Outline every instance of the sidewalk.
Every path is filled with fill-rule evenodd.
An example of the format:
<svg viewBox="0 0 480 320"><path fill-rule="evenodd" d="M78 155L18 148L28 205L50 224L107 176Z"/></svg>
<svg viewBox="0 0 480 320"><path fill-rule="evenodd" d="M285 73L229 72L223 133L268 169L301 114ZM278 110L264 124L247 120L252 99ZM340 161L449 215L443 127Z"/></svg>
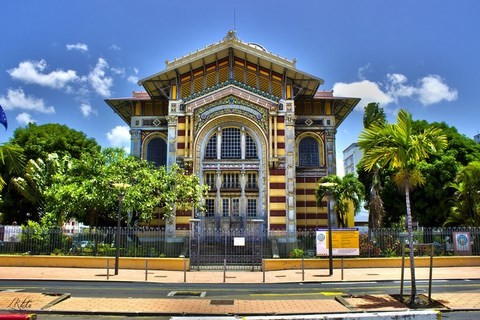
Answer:
<svg viewBox="0 0 480 320"><path fill-rule="evenodd" d="M388 295L368 295L360 297L338 297L334 295L317 299L302 299L288 300L284 297L278 299L260 300L212 300L207 297L192 297L148 299L95 299L71 297L66 293L62 296L53 296L23 292L0 291L0 310L7 311L70 313L88 313L128 315L186 315L210 315L311 314L408 310L408 308ZM78 280L83 281L127 281L169 283L187 282L192 283L255 283L308 282L342 282L400 280L400 268L345 269L342 276L342 271L335 268L333 276L328 276L328 270L291 270L262 272L238 271L195 271L182 271L142 270L119 269L119 276L114 276L112 268L107 276L107 269L61 268L0 267L0 279ZM459 310L480 310L480 292L468 292L467 286L465 292L452 294L442 293L432 295L432 299L442 304L444 309ZM461 279L480 279L480 267L456 267L454 268L433 268L433 280ZM416 268L417 281L429 280L429 268ZM409 280L409 268L405 272L405 279Z"/></svg>

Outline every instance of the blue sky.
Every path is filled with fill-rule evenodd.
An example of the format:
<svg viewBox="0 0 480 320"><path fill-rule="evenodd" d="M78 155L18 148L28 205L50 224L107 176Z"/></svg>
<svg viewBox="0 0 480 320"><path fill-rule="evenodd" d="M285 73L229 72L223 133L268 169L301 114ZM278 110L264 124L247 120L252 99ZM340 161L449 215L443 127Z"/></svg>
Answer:
<svg viewBox="0 0 480 320"><path fill-rule="evenodd" d="M8 130L0 129L0 142L8 141L16 128L32 121L40 125L52 122L65 124L95 139L101 146L129 146L128 128L103 101L107 98L131 96L132 91L142 89L136 85L138 80L163 70L166 60L171 60L221 40L234 25L242 41L259 43L271 52L290 59L297 59L297 68L325 80L321 90L334 90L335 95L362 97L359 107L341 124L337 134L337 156L356 139L362 128L363 107L370 101L380 102L392 122L399 107L408 109L415 119L445 122L471 138L480 131L478 105L479 84L480 20L480 2L475 0L449 1L438 0L370 1L322 0L276 1L218 1L92 0L72 1L0 0L0 104L5 110L9 124Z"/></svg>

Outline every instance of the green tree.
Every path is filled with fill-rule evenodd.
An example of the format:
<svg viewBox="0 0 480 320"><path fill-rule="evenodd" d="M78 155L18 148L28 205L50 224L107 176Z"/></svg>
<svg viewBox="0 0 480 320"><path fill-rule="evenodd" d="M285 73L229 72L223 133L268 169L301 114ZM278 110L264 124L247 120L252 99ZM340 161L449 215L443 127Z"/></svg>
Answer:
<svg viewBox="0 0 480 320"><path fill-rule="evenodd" d="M321 178L315 192L316 199L319 206L323 206L323 198L329 195L331 195L334 205L333 209L336 214L339 226L344 227L348 225L347 216L350 203L353 203L354 213L359 213L361 206L361 202L364 196L364 185L351 173L346 175L342 178L336 175L332 175Z"/></svg>
<svg viewBox="0 0 480 320"><path fill-rule="evenodd" d="M453 200L454 204L451 208L450 214L445 223L446 226L463 226L480 227L480 161L476 161L470 163L459 171L454 183L450 185L454 190Z"/></svg>
<svg viewBox="0 0 480 320"><path fill-rule="evenodd" d="M72 129L67 126L54 123L41 125L30 123L27 127L21 127L16 129L10 142L15 143L23 148L26 159L46 159L47 155L55 152L61 158L65 155L78 159L85 153L96 153L100 152L101 148L95 140L87 137L84 133Z"/></svg>
<svg viewBox="0 0 480 320"><path fill-rule="evenodd" d="M67 172L56 175L54 183L47 193L46 211L58 220L63 220L73 217L90 225L113 225L117 219L118 209L118 193L124 192L122 204L123 224L132 224L137 220L150 221L158 207L164 207L164 218L168 218L173 215L175 208L200 208L201 200L205 193L205 187L199 185L198 177L194 175L188 175L175 164L169 171L164 167L157 168L153 163L126 154L123 149L113 148L107 148L99 155L86 155L79 160L74 159L71 167ZM117 189L114 185L121 185L125 186L124 190Z"/></svg>
<svg viewBox="0 0 480 320"><path fill-rule="evenodd" d="M438 127L431 126L427 127L423 132L419 133L413 132L413 122L411 114L407 111L403 109L398 112L396 124L380 124L376 123L365 129L360 133L358 142L360 147L364 150L363 164L366 171L371 171L377 164L381 167L390 168L396 170L394 177L395 182L404 192L405 198L408 238L410 255L410 262L412 289L410 303L418 303L416 286L413 243L412 217L410 203L410 190L417 186L425 184L425 180L418 168L419 162L444 149L447 145L447 138Z"/></svg>
<svg viewBox="0 0 480 320"><path fill-rule="evenodd" d="M37 125L31 122L28 126L16 129L9 143L18 144L24 151L25 161L33 160L37 162L40 158L43 162L48 162L48 155L56 153L61 160L66 156L79 159L82 155L99 153L101 149L94 139L88 139L84 133L72 129L64 125L54 124ZM2 195L4 201L0 206L0 210L5 213L7 221L11 221L15 220L19 223L23 223L28 219L33 219L38 221L45 212L33 202L24 197L17 188L13 187L4 189ZM4 168L0 168L1 175L6 178L5 181L10 181L12 177L23 177L27 172L19 172L14 175L7 173Z"/></svg>
<svg viewBox="0 0 480 320"><path fill-rule="evenodd" d="M15 177L11 180L13 185L20 194L27 200L32 203L35 207L39 209L39 212L44 212L45 191L51 186L53 177L54 175L66 170L70 164L70 158L66 155L60 160L57 154L53 153L48 155L45 161L40 158L36 160L30 159L27 163L23 177Z"/></svg>

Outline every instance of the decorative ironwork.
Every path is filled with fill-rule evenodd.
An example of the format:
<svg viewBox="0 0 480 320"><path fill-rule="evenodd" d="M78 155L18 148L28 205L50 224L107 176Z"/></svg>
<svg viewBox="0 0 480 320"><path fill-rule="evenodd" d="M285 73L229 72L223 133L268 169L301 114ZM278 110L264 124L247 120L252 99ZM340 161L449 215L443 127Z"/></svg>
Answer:
<svg viewBox="0 0 480 320"><path fill-rule="evenodd" d="M221 115L232 114L241 115L250 119L261 126L265 133L268 131L268 114L266 109L257 106L234 96L228 96L211 104L198 108L195 113L194 120L196 133L206 122Z"/></svg>
<svg viewBox="0 0 480 320"><path fill-rule="evenodd" d="M246 90L250 92L258 95L270 100L274 101L278 103L280 101L280 97L278 97L269 93L242 83L233 79L228 80L211 87L206 88L200 91L194 93L182 99L184 103L185 103L196 98L198 98L212 92L220 89L229 85L234 85L238 87Z"/></svg>

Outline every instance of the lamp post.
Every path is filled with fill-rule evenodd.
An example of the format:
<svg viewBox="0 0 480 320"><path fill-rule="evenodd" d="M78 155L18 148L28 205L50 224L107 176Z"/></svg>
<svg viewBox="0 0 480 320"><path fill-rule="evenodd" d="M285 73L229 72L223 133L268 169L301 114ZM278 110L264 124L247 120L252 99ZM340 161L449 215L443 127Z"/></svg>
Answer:
<svg viewBox="0 0 480 320"><path fill-rule="evenodd" d="M327 202L327 219L328 237L328 241L329 263L329 275L332 276L333 274L333 245L332 236L331 215L331 209L332 191L331 189L337 185L336 183L332 182L323 182L325 183L320 183L321 186L326 188Z"/></svg>
<svg viewBox="0 0 480 320"><path fill-rule="evenodd" d="M122 205L125 194L125 190L131 185L124 183L113 183L112 186L120 190L118 196L119 205L117 217L117 224L115 242L115 246L116 250L115 255L115 275L118 275L119 271L119 267L120 245L120 238L121 218Z"/></svg>

